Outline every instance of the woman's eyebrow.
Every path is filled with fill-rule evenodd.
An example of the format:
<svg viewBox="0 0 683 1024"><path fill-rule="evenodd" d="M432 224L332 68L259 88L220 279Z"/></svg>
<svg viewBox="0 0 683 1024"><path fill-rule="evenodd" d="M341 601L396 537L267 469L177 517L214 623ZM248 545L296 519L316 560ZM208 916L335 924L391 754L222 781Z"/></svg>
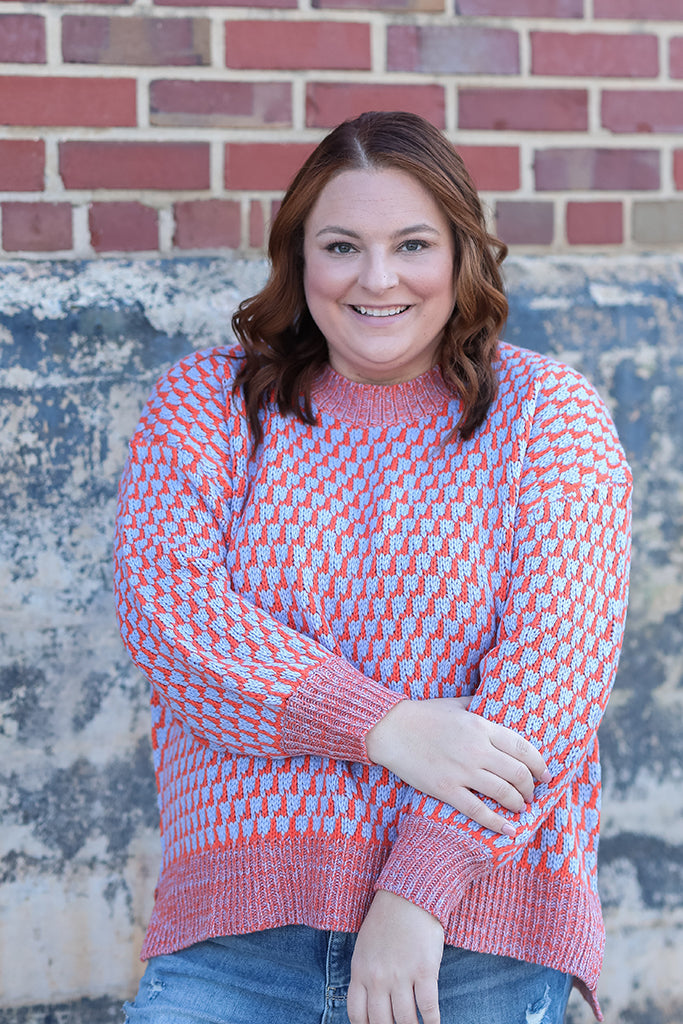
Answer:
<svg viewBox="0 0 683 1024"><path fill-rule="evenodd" d="M326 233L339 234L343 234L353 238L359 239L360 235L350 229L335 225L331 225L323 228L317 232L316 237L318 237Z"/></svg>
<svg viewBox="0 0 683 1024"><path fill-rule="evenodd" d="M427 223L421 223L407 227L396 232L391 236L395 238L413 234L429 232L435 234L439 234L439 230L435 227Z"/></svg>
<svg viewBox="0 0 683 1024"><path fill-rule="evenodd" d="M412 225L394 232L391 237L394 238L403 237L411 234L429 232L435 234L439 233L438 229L426 223ZM329 225L321 229L317 232L316 237L327 233L336 234L342 234L352 238L358 239L362 236L352 230L339 225Z"/></svg>

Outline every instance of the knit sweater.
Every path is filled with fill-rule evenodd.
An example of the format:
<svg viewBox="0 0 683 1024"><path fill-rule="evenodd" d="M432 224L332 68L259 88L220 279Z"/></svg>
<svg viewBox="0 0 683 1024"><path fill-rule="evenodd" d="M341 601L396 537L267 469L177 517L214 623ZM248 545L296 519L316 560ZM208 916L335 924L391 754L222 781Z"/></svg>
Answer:
<svg viewBox="0 0 683 1024"><path fill-rule="evenodd" d="M358 930L378 887L399 894L439 918L448 944L544 964L575 975L601 1020L594 994L602 958L603 928L596 882L600 787L596 731L614 679L625 619L629 553L630 473L610 419L598 395L578 373L540 355L501 343L498 361L500 391L483 424L467 442L450 436L462 409L436 367L408 383L379 386L354 383L327 367L314 387L315 426L269 408L263 415L264 440L254 454L241 397L231 393L240 352L222 347L190 355L161 377L143 413L121 482L115 549L117 606L124 643L151 685L152 731L161 820L162 865L142 958L173 951L209 937L300 923L323 929ZM412 788L368 758L364 736L399 700L472 695L471 712L517 730L542 751L553 777L520 815L486 802L519 826L514 838L492 832L445 804Z"/></svg>

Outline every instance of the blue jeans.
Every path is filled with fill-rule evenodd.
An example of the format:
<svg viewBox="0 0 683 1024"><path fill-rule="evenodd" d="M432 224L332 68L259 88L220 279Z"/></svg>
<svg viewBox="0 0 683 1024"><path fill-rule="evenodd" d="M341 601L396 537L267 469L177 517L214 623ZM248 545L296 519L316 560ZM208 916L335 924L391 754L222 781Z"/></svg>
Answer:
<svg viewBox="0 0 683 1024"><path fill-rule="evenodd" d="M125 1006L127 1024L347 1024L346 999L355 934L319 931L305 926L289 926L250 934L208 940L172 954L150 959L134 1003ZM441 1024L562 1024L572 982L572 977L550 968L446 946L439 975Z"/></svg>

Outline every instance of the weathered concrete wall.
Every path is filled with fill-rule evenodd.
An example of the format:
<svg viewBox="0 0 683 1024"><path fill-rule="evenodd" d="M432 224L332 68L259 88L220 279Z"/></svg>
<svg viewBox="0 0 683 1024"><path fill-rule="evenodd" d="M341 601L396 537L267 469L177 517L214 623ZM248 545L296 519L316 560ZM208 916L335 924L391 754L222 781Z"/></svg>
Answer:
<svg viewBox="0 0 683 1024"><path fill-rule="evenodd" d="M142 932L150 907L157 863L156 806L148 740L147 690L118 641L111 594L110 551L116 484L139 410L158 372L183 353L227 338L230 312L240 297L256 290L265 273L261 263L217 260L8 264L0 267L0 301L2 506L0 589L0 782L1 828L0 1021L10 1024L66 1021L83 1024L120 1020L119 1003L135 989ZM630 619L618 683L601 733L606 781L600 865L608 928L607 956L601 992L608 1023L679 1024L683 1019L683 752L681 743L683 652L683 257L610 259L516 258L506 269L512 303L508 340L550 353L576 366L595 382L610 404L636 476L634 562ZM590 1019L578 998L572 997L572 1024Z"/></svg>

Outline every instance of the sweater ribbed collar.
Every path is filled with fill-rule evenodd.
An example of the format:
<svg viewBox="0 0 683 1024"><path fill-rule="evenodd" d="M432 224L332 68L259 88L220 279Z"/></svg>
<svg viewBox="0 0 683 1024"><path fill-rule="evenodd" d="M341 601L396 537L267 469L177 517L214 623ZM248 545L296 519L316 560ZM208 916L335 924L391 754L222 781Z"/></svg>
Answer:
<svg viewBox="0 0 683 1024"><path fill-rule="evenodd" d="M434 367L412 380L390 385L377 385L354 382L344 377L327 365L313 387L313 398L319 411L326 413L338 420L364 426L389 425L415 422L448 412L449 404L458 400L445 383L438 366Z"/></svg>

